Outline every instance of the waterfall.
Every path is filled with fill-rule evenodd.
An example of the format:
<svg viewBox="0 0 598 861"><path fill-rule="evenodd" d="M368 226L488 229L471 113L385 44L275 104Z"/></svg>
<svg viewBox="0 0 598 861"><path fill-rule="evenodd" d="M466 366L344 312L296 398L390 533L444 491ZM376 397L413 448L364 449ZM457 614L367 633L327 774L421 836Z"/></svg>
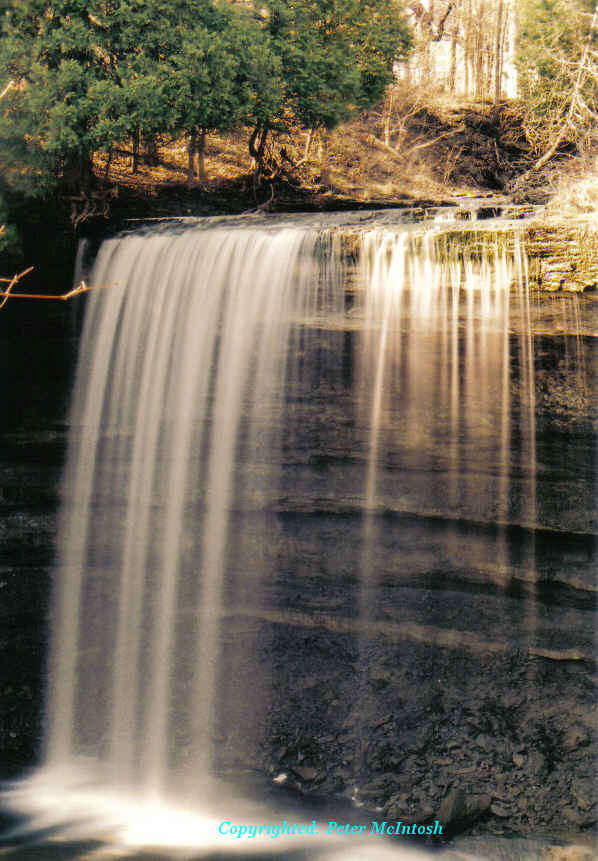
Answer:
<svg viewBox="0 0 598 861"><path fill-rule="evenodd" d="M170 715L178 649L190 649L195 656L185 709L193 723L193 754L187 766L196 774L207 774L211 767L219 625L231 508L243 481L239 447L246 462L253 464L258 446L267 451L275 442L275 423L269 414L285 375L291 318L313 316L321 300L314 275L316 234L290 228L274 235L261 231L222 230L136 236L104 243L93 274L97 282L117 283L106 302L91 302L81 345L81 361L72 421L75 439L68 469L60 564L63 573L56 607L57 637L51 675L48 746L48 763L64 762L81 750L103 759L115 782L158 796L168 788ZM180 600L192 600L196 609L191 642L176 644ZM258 477L265 491L276 481L267 470ZM186 563L191 535L197 539L198 554ZM183 579L196 580L186 593Z"/></svg>
<svg viewBox="0 0 598 861"><path fill-rule="evenodd" d="M372 595L381 512L535 527L534 374L530 300L522 249L499 231L451 252L441 231L369 227L353 233L353 271L346 230L289 223L277 229L224 222L211 227L175 226L147 229L103 242L91 281L116 285L89 297L72 408L69 457L64 486L49 682L45 765L14 802L52 822L72 820L76 798L90 797L87 816L122 826L132 799L149 805L142 837L147 840L156 804L191 810L211 803L227 720L238 720L242 732L254 732L241 699L251 696L251 678L230 707L221 701L226 682L225 618L298 621L298 608L269 606L271 581L281 563L275 517L305 499L325 509L334 499L362 515L361 568L356 620L344 616L337 624L359 633L376 624ZM333 454L351 437L352 467L314 474L307 452L317 428ZM275 688L277 670L245 653L242 657ZM367 653L361 637L357 675L367 673ZM328 406L337 398L343 419L329 420ZM517 464L510 447L514 435L523 440ZM523 477L515 494L510 482L514 467Z"/></svg>
<svg viewBox="0 0 598 861"><path fill-rule="evenodd" d="M363 309L364 328L359 363L359 400L363 423L368 429L359 615L366 631L376 618L377 549L382 539L380 513L389 510L497 523L500 529L492 578L504 586L508 584L508 562L503 530L513 520L535 526L535 482L533 358L529 290L522 250L517 240L509 251L501 235L489 233L470 248L465 242L454 254L447 253L441 235L431 230L416 241L407 233L376 230L364 236L362 249ZM525 434L518 468L529 477L519 510L513 508L511 497L511 437L516 432ZM511 304L519 305L518 362L521 384L518 397L512 395ZM365 697L371 670L367 655L367 633L360 637L361 696ZM464 547L449 534L443 551L455 566L463 557ZM387 465L398 461L408 467L397 479ZM367 733L362 729L361 749L367 745ZM395 582L401 580L400 565Z"/></svg>
<svg viewBox="0 0 598 861"><path fill-rule="evenodd" d="M396 498L384 499L379 462L400 451L434 469L427 511L432 511L433 500L448 499L444 513L504 523L513 519L535 525L533 345L530 296L524 254L516 239L510 250L501 235L490 233L469 249L466 243L457 256L447 255L439 234L431 230L415 243L406 235L389 231L373 231L364 237L362 261L365 288L363 346L360 361L360 401L370 436L365 497L367 511L379 505L396 505ZM509 507L509 450L513 422L521 425L526 444L521 453L521 468L529 473L528 490L518 511ZM519 339L517 365L520 386L516 402L511 394L512 356L509 336L513 327ZM462 478L465 464L476 469L484 484ZM420 487L409 505L422 506Z"/></svg>

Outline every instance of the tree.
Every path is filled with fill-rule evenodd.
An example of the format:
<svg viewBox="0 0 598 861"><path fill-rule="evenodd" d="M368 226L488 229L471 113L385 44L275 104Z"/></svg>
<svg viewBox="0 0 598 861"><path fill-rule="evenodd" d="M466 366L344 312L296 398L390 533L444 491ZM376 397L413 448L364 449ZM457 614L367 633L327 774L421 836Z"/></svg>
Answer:
<svg viewBox="0 0 598 861"><path fill-rule="evenodd" d="M141 140L185 134L188 140L188 178L204 177L203 155L206 135L213 131L226 132L241 125L252 125L250 150L260 164L269 130L281 126L291 114L308 129L328 130L353 113L379 100L392 76L393 61L406 52L411 38L394 0L264 0L268 6L257 11L251 4L240 7L226 0L2 0L7 6L0 39L0 156L7 185L27 195L43 195L56 190L86 202L99 193L92 169L94 153L107 152L106 178L113 147L128 138L133 141L133 166L136 170Z"/></svg>
<svg viewBox="0 0 598 861"><path fill-rule="evenodd" d="M406 55L411 43L409 30L394 0L268 0L268 24L274 51L281 57L285 105L306 129L321 131L321 170L323 182L328 183L327 152L327 133L355 112L367 108L380 100L388 83L392 80L394 61ZM260 144L262 148L268 130L265 126Z"/></svg>
<svg viewBox="0 0 598 861"><path fill-rule="evenodd" d="M539 169L564 146L590 147L595 144L598 113L598 9L592 0L524 0L520 14L519 63L521 92L526 108L526 133L539 158L534 166Z"/></svg>
<svg viewBox="0 0 598 861"><path fill-rule="evenodd" d="M477 99L492 99L497 103L505 97L513 98L516 94L516 78L513 67L513 58L515 27L515 7L518 0L436 0L424 6L421 0L408 0L408 7L413 16L417 41L408 73L423 86L439 85Z"/></svg>
<svg viewBox="0 0 598 861"><path fill-rule="evenodd" d="M132 138L135 170L141 141L184 133L189 136L189 175L203 171L202 153L206 133L213 130L226 131L244 122L264 122L281 108L280 61L269 50L267 33L247 11L210 0L55 0L14 0L5 16L0 47L0 80L3 110L0 116L0 151L11 166L8 179L24 193L44 194L57 185L88 194L93 182L91 166L94 152L110 152L116 143Z"/></svg>
<svg viewBox="0 0 598 861"><path fill-rule="evenodd" d="M406 54L410 44L410 35L399 8L392 0L269 0L269 27L274 49L281 58L286 102L297 119L307 128L324 128L330 130L355 112L371 105L382 97L385 87L392 79L393 62Z"/></svg>
<svg viewBox="0 0 598 861"><path fill-rule="evenodd" d="M40 0L17 0L6 13L0 51L0 75L15 82L3 100L3 111L0 120L0 146L6 162L5 176L12 185L29 194L44 194L59 178L74 185L88 186L91 179L91 154L95 145L90 136L94 130L94 118L99 108L97 85L108 78L109 68L104 29L83 0L60 0L49 7Z"/></svg>
<svg viewBox="0 0 598 861"><path fill-rule="evenodd" d="M114 144L129 136L148 135L173 128L173 115L170 105L165 57L176 50L177 38L171 22L177 4L151 0L94 0L55 0L49 5L41 0L17 0L6 13L0 49L0 76L13 82L3 101L4 109L0 118L0 150L14 168L7 174L11 184L27 194L43 194L57 185L87 195L93 183L92 156L99 150L110 151Z"/></svg>
<svg viewBox="0 0 598 861"><path fill-rule="evenodd" d="M174 96L177 129L188 134L188 180L198 175L201 181L205 180L204 155L206 134L213 131L225 132L246 123L266 123L279 111L282 97L279 72L280 63L270 50L266 34L255 19L246 11L227 5L218 6L203 2L196 5L190 20L180 25L178 49L171 59L169 80Z"/></svg>
<svg viewBox="0 0 598 861"><path fill-rule="evenodd" d="M189 5L185 0L107 0L102 9L111 72L103 84L100 102L101 108L96 125L97 149L105 149L106 140L116 143L131 137L133 153L133 172L137 171L141 141L153 141L157 136L174 133L176 116L171 93L172 88L169 80L171 56L176 52L179 41L176 22Z"/></svg>

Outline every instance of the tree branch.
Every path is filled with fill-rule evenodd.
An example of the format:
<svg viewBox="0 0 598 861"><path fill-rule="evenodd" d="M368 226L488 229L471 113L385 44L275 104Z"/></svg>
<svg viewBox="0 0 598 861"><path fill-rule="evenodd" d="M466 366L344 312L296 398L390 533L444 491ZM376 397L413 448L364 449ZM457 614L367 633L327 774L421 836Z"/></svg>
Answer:
<svg viewBox="0 0 598 861"><path fill-rule="evenodd" d="M10 283L6 291L0 293L0 297L4 299L0 304L0 310L9 298L54 300L65 301L75 297L83 293L98 289L105 289L116 285L111 284L95 285L88 285L83 281L76 287L64 294L59 295L51 294L16 293L10 292L13 286L17 284L22 277L32 271L33 267L29 267L28 269L10 279L1 278L0 282Z"/></svg>
<svg viewBox="0 0 598 861"><path fill-rule="evenodd" d="M572 125L578 110L581 97L581 91L586 79L586 67L590 53L594 34L598 27L598 1L590 25L590 29L579 65L570 104L566 116L554 140L542 157L533 166L535 170L539 170L555 155L567 132Z"/></svg>

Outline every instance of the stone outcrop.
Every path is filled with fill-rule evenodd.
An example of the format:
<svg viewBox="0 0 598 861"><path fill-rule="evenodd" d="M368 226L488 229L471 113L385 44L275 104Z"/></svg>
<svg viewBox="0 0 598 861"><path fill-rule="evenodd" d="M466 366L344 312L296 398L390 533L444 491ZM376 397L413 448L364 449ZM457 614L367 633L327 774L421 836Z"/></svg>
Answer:
<svg viewBox="0 0 598 861"><path fill-rule="evenodd" d="M582 293L598 289L598 219L580 219L569 221L538 217L533 207L507 207L498 205L472 209L447 210L448 219L445 230L439 230L436 237L437 251L440 256L459 257L467 252L475 259L489 243L513 250L518 236L527 257L529 282L532 289L548 292ZM351 228L344 232L342 239L346 263L351 276L359 260L362 246L362 231ZM424 224L431 213L423 211L417 215ZM348 285L349 291L359 287L350 276ZM420 241L415 231L414 241ZM477 220L470 220L475 212ZM489 221L500 217L502 221Z"/></svg>
<svg viewBox="0 0 598 861"><path fill-rule="evenodd" d="M598 286L598 223L580 222L567 225L550 221L546 223L534 223L525 230L525 246L528 254L530 282L540 289L551 292L561 291L574 292L583 292L587 290L595 290Z"/></svg>

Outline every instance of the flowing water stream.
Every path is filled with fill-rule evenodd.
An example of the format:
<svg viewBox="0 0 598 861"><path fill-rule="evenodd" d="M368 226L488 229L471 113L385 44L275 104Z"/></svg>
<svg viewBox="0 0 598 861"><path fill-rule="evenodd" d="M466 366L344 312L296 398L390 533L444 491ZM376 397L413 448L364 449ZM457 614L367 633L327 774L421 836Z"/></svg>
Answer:
<svg viewBox="0 0 598 861"><path fill-rule="evenodd" d="M592 641L585 627L575 636L567 619L550 627L537 600L538 584L554 561L538 561L538 534L553 536L565 527L580 536L592 533L591 481L552 487L550 500L539 477L535 352L539 323L528 284L525 253L512 225L495 224L459 249L447 248L441 227L381 225L323 227L298 219L273 224L227 219L209 224L169 224L105 240L94 263L93 282L116 285L89 297L73 402L58 554L44 762L36 773L8 791L9 804L32 818L32 830L61 827L63 837L104 840L133 853L138 846L189 846L198 854L226 850L217 825L238 810L252 821L268 821L268 809L247 801L247 791L233 790L237 774L267 758L267 735L282 739L299 693L298 713L322 695L304 684L307 670L337 692L336 672L360 705L351 721L339 791L358 802L363 787L393 767L371 762L372 719L385 696L376 637L479 656L515 651L567 660L592 656ZM580 329L564 341L567 370L581 392L589 386ZM319 660L305 638L311 630L351 642L351 658ZM434 602L445 577L467 581L474 597L447 592L444 617ZM323 758L305 752L295 762L295 775L315 781ZM312 858L336 848L308 836L290 847ZM515 582L526 591L515 618L505 618L507 594ZM427 685L431 697L442 695L431 665ZM290 768L269 766L281 784ZM561 314L579 318L578 306L570 303ZM329 716L332 735L342 733L342 723ZM281 849L266 838L258 852ZM329 715L339 698L326 692ZM582 562L570 576L588 577Z"/></svg>

